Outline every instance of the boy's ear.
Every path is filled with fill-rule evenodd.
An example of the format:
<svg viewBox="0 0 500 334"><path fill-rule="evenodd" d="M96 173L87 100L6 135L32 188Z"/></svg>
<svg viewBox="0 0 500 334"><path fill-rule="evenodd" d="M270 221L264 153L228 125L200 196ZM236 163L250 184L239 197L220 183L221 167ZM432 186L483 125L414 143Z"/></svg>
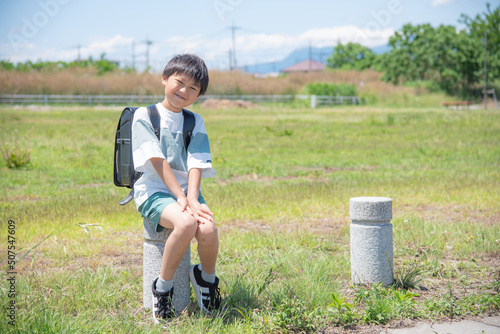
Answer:
<svg viewBox="0 0 500 334"><path fill-rule="evenodd" d="M165 75L164 75L162 75L162 84L164 84L165 86L167 79Z"/></svg>

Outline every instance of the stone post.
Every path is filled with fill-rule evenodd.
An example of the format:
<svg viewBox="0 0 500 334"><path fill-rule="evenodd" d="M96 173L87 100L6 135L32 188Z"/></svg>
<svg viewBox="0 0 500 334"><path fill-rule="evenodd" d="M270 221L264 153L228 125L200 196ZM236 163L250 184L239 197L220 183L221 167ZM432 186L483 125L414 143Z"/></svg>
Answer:
<svg viewBox="0 0 500 334"><path fill-rule="evenodd" d="M165 243L167 239L172 231L171 229L165 229L158 234L154 229L154 224L147 222L147 218L143 220L144 226L143 233L145 241L143 247L143 304L145 309L152 309L152 282L159 275L163 256ZM190 258L190 248L188 248L181 261L173 277L174 283L174 291L173 302L177 315L186 308L190 301L190 282L189 278Z"/></svg>
<svg viewBox="0 0 500 334"><path fill-rule="evenodd" d="M351 273L352 280L354 284L374 283L380 282L386 285L393 284L393 233L391 221L392 217L392 201L390 198L378 197L359 197L350 199L350 217L352 221L350 228Z"/></svg>

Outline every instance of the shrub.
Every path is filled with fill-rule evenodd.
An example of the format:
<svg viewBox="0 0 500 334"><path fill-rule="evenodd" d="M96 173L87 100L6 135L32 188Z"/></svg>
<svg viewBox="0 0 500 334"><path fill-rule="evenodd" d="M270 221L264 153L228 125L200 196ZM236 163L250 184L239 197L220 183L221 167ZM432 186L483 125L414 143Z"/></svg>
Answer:
<svg viewBox="0 0 500 334"><path fill-rule="evenodd" d="M305 94L313 95L334 96L354 96L357 94L355 84L339 83L339 84L319 82L315 82L313 83L309 83L305 86L304 91Z"/></svg>

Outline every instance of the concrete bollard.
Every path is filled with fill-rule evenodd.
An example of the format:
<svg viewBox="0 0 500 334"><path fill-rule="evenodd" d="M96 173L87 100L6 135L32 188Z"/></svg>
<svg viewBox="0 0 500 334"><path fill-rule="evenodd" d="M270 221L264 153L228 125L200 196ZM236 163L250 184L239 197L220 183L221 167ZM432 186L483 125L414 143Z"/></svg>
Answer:
<svg viewBox="0 0 500 334"><path fill-rule="evenodd" d="M165 243L167 239L172 231L171 229L165 229L158 234L154 229L154 225L145 218L143 222L144 226L143 263L143 304L145 309L152 309L152 282L158 276L160 272ZM190 258L190 248L188 248L181 261L173 277L174 283L174 290L173 303L177 314L183 311L188 305L190 301L190 282L189 278Z"/></svg>
<svg viewBox="0 0 500 334"><path fill-rule="evenodd" d="M358 197L350 199L350 217L352 221L350 228L351 270L351 276L354 284L375 283L380 282L386 285L393 284L393 233L391 221L392 217L392 199L381 197Z"/></svg>

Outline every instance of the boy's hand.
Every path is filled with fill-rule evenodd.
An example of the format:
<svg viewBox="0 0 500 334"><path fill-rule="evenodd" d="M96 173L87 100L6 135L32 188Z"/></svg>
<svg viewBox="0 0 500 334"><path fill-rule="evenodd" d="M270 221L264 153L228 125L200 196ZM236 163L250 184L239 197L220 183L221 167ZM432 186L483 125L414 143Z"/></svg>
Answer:
<svg viewBox="0 0 500 334"><path fill-rule="evenodd" d="M179 196L181 197L177 197L177 202L180 206L181 208L181 212L187 211L185 210L190 208L188 206L189 204L189 203L186 197L187 196Z"/></svg>
<svg viewBox="0 0 500 334"><path fill-rule="evenodd" d="M192 199L194 200L188 200L189 203L188 210L197 220L199 223L204 224L207 222L209 222L213 221L213 213L209 210L208 206L202 206L197 199Z"/></svg>

